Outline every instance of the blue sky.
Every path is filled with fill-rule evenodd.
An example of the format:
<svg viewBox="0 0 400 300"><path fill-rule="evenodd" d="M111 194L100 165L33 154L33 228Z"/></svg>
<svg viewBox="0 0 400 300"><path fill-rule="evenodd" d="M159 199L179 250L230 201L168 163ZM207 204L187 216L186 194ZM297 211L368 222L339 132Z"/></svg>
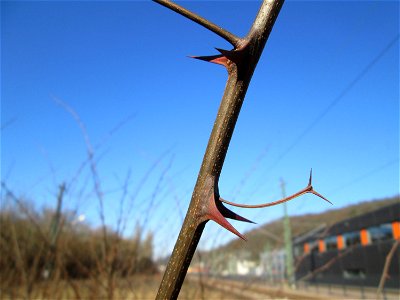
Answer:
<svg viewBox="0 0 400 300"><path fill-rule="evenodd" d="M11 190L35 203L38 207L55 205L58 184L66 181L68 188L64 206L86 215L90 224L99 225L98 201L93 192L93 182L88 164L81 167L87 156L85 142L77 122L57 101L62 100L78 113L95 148L95 159L104 199L107 225L115 226L121 202L128 221L125 234L129 235L137 222L155 233L156 255L164 255L171 251L181 224L181 217L186 211L227 78L223 67L187 58L191 55L216 55L214 47L229 48L227 43L214 34L157 4L148 1L106 2L34 2L1 1L1 176ZM292 193L306 186L310 167L314 169L314 187L334 203L333 207L312 196L303 196L287 206L291 215L316 212L378 198L396 195L399 191L399 6L396 1L287 1L284 5L254 75L231 142L219 183L220 195L227 199L249 204L275 200L281 196L280 177L287 183L287 193ZM259 6L259 1L184 1L183 5L240 36L247 34ZM208 223L200 247L209 248L235 237L230 233L221 231L217 225ZM282 214L282 206L258 210L234 210L260 224L279 218ZM248 224L233 224L242 232L256 227Z"/></svg>

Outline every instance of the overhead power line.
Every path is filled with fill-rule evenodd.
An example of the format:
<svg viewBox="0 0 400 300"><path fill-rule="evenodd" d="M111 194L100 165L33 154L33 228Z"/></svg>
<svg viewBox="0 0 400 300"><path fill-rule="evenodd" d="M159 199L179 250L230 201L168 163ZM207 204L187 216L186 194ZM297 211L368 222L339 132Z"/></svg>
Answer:
<svg viewBox="0 0 400 300"><path fill-rule="evenodd" d="M296 147L305 136L327 115L345 96L357 83L363 79L366 75L377 63L399 40L400 34L397 34L371 61L353 78L343 89L329 104L320 114L315 117L315 118L304 131L300 133L298 137L281 153L268 169L270 171L292 150ZM252 195L257 191L264 182L263 178L266 176L262 176L260 184L255 187L251 194Z"/></svg>
<svg viewBox="0 0 400 300"><path fill-rule="evenodd" d="M329 194L332 194L342 190L359 182L366 178L371 176L395 164L398 164L399 162L399 158L392 160L385 163L363 174L344 184L332 190Z"/></svg>
<svg viewBox="0 0 400 300"><path fill-rule="evenodd" d="M344 97L359 81L365 77L365 76L380 59L394 46L399 39L399 34L387 44L362 70L353 80L348 83L345 87L331 102L310 124L294 141L276 160L273 165L274 166L294 148L314 127L335 107Z"/></svg>

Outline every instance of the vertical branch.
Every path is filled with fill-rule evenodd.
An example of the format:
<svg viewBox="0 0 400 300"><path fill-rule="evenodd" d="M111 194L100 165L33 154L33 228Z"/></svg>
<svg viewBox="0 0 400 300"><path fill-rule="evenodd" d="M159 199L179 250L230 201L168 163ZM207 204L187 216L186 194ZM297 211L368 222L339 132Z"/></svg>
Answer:
<svg viewBox="0 0 400 300"><path fill-rule="evenodd" d="M94 186L94 192L99 204L99 214L101 222L102 236L102 244L101 242L102 251L100 260L97 265L98 265L99 273L100 277L104 277L106 281L105 287L108 299L114 299L114 288L115 284L114 279L113 258L114 254L110 246L110 237L106 225L104 201L104 194L102 190L101 182L97 168L97 165L95 159L95 149L92 145L85 125L76 111L71 107L59 99L53 97L54 101L65 109L76 121L82 133L86 147L87 154L87 158Z"/></svg>
<svg viewBox="0 0 400 300"><path fill-rule="evenodd" d="M228 72L228 79L225 90L208 144L186 216L169 262L163 277L156 299L176 299L179 293L191 261L207 221L218 214L217 210L221 208L215 199L219 199L218 182L227 151L242 104L253 73L278 14L285 0L264 0L249 33L244 39L240 39L225 31L219 31L214 27L208 26L209 22L169 1L163 0L158 2L176 11L203 26L232 42L235 47L232 51L219 50L222 55L211 57L196 57L204 60L217 63L225 66ZM218 223L228 225L222 219L218 219ZM232 228L228 230L234 232Z"/></svg>
<svg viewBox="0 0 400 300"><path fill-rule="evenodd" d="M124 182L122 186L122 194L119 203L119 210L117 220L116 230L117 236L121 236L123 233L123 229L122 225L124 212L125 206L125 200L128 194L128 185L131 175L131 169L129 169Z"/></svg>
<svg viewBox="0 0 400 300"><path fill-rule="evenodd" d="M102 227L104 247L103 251L104 257L107 257L108 246L107 231L105 219L104 208L104 199L99 176L95 159L94 158L95 153L91 142L85 125L76 111L66 103L61 100L54 97L54 101L59 105L65 109L75 120L81 131L83 136L86 148L88 161L90 165L90 169L92 176L94 184L94 190L95 194L99 201L100 211L99 211Z"/></svg>

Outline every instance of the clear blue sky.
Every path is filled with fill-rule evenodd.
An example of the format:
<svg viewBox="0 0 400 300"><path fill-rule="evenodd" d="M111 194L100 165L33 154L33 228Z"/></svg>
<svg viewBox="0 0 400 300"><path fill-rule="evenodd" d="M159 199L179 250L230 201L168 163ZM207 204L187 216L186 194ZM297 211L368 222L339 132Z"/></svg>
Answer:
<svg viewBox="0 0 400 300"><path fill-rule="evenodd" d="M55 205L58 184L64 181L69 185L64 206L86 215L90 224L99 225L98 201L93 194L93 183L88 165L80 169L86 157L86 146L77 122L54 99L60 99L76 111L85 125L92 144L97 146L95 156L104 199L107 225L115 226L121 198L129 221L125 235L131 234L137 221L155 232L156 255L165 255L171 251L181 224L181 214L186 211L227 77L223 67L191 59L186 56L217 54L213 47L230 48L226 42L198 25L154 3L145 1L119 2L29 2L1 1L1 177L15 193L33 201L38 207ZM310 195L295 200L288 205L290 215L316 212L378 198L396 195L399 190L399 4L395 1L286 1L254 75L228 151L219 186L222 197L244 203L260 203L281 197L280 178L285 179L287 193L292 193L306 186L310 167L314 169L314 187L334 203L333 207ZM185 1L183 5L240 36L247 34L259 6L259 1ZM208 248L235 238L231 233L220 231L217 225L208 223L200 247ZM282 206L257 210L233 209L260 224L282 216ZM257 226L247 224L234 224L242 233ZM127 198L122 187L128 177Z"/></svg>

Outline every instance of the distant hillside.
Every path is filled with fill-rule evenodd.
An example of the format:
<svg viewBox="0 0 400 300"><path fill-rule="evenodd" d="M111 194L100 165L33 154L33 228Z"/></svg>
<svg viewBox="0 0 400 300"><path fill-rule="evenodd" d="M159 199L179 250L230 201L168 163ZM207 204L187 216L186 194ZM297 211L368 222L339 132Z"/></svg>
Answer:
<svg viewBox="0 0 400 300"><path fill-rule="evenodd" d="M293 237L303 234L323 224L328 225L375 210L376 209L400 201L399 195L393 197L384 199L361 202L360 203L337 209L333 209L317 214L307 214L299 216L290 217ZM244 234L248 242L244 242L239 239L236 239L221 247L211 251L214 252L218 252L222 251L226 254L233 253L237 251L245 251L249 253L253 259L258 260L260 253L264 250L267 245L271 249L283 246L283 231L282 218L261 226Z"/></svg>

